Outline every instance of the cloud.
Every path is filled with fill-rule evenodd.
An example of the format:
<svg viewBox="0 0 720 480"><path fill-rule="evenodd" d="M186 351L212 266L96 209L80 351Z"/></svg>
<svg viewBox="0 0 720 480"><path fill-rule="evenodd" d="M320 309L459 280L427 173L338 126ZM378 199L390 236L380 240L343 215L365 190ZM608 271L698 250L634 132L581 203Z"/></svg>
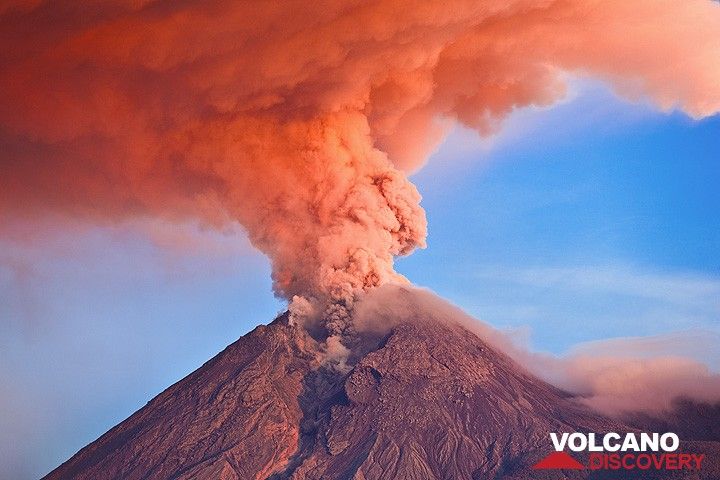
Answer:
<svg viewBox="0 0 720 480"><path fill-rule="evenodd" d="M544 347L557 352L579 341L612 336L632 336L672 331L677 329L718 331L717 321L720 316L720 279L712 275L686 271L667 271L609 260L608 263L584 265L557 265L526 267L496 265L469 269L463 276L472 287L462 305L472 304L474 312L482 315L496 324L530 324L536 327L537 337ZM551 333L561 329L564 333L562 338ZM578 328L578 319L582 319L583 328ZM703 357L703 361L715 361Z"/></svg>
<svg viewBox="0 0 720 480"><path fill-rule="evenodd" d="M661 412L671 409L675 400L685 397L705 402L720 402L720 375L692 357L691 345L706 350L703 354L720 360L720 334L713 332L680 332L645 338L617 338L576 345L570 352L561 356L531 351L525 344L526 337L513 331L502 331L470 316L426 289L387 285L364 296L356 308L354 323L360 331L387 332L395 325L405 322L426 321L460 324L512 358L529 372L559 387L576 394L579 400L606 414L617 415L634 412ZM696 344L697 337L705 337L704 341Z"/></svg>
<svg viewBox="0 0 720 480"><path fill-rule="evenodd" d="M592 356L596 357L605 355L617 358L636 358L643 359L661 356L670 351L679 356L701 360L717 373L720 368L720 332L700 329L672 332L655 335L636 337L622 337L583 342L574 346L570 350L570 354L576 356Z"/></svg>
<svg viewBox="0 0 720 480"><path fill-rule="evenodd" d="M49 217L42 219L19 219L3 224L3 235L0 239L0 333L10 338L16 331L29 338L35 337L50 324L55 324L60 314L72 302L67 296L98 295L98 291L113 284L118 290L114 295L128 295L152 276L156 288L163 284L179 284L196 280L201 276L206 278L231 276L238 279L257 273L259 263L265 261L249 243L245 234L237 226L229 225L226 230L208 229L191 222L179 223L137 219L122 225L95 226L66 219ZM89 298L76 298L80 304L90 304Z"/></svg>
<svg viewBox="0 0 720 480"><path fill-rule="evenodd" d="M720 279L689 273L666 273L645 271L626 265L590 265L588 266L523 268L501 267L480 269L475 274L480 277L508 280L522 285L584 292L618 294L638 297L683 305L692 304L720 311Z"/></svg>
<svg viewBox="0 0 720 480"><path fill-rule="evenodd" d="M518 108L551 106L566 96L568 76L587 76L607 81L626 98L646 98L662 110L678 108L699 119L720 110L720 71L714 67L720 51L720 7L709 0L568 1L563 0L484 2L457 0L441 4L410 0L330 3L185 2L116 0L83 5L81 16L76 2L12 1L0 9L0 32L5 48L0 55L0 146L5 156L0 164L0 215L32 217L54 212L102 223L141 218L199 222L217 229L239 222L246 230L253 245L271 257L275 292L287 299L305 295L333 305L326 315L343 317L359 293L384 283L404 281L393 269L393 258L425 245L426 221L418 193L405 174L418 169L454 123L487 135L496 132L505 118Z"/></svg>
<svg viewBox="0 0 720 480"><path fill-rule="evenodd" d="M596 409L608 414L627 413L638 411L651 412L669 411L677 399L688 398L704 402L720 402L720 375L711 372L707 366L688 358L675 355L673 344L669 343L665 351L658 357L641 358L632 356L590 355L571 355L556 361L551 375L543 374L546 378L561 387L581 395L584 402ZM632 342L628 341L626 346L633 348Z"/></svg>

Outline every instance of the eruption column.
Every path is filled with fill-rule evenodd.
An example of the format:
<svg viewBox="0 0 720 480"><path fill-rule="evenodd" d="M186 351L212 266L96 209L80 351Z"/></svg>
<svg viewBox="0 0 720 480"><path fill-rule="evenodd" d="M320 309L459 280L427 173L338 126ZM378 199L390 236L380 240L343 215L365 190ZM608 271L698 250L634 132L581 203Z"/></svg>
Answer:
<svg viewBox="0 0 720 480"><path fill-rule="evenodd" d="M393 259L425 244L426 222L419 195L405 174L420 167L451 125L459 122L484 134L493 133L508 114L521 107L550 105L564 97L567 77L587 74L611 82L620 93L632 98L646 97L663 109L680 108L697 119L720 110L720 4L707 0L530 0L429 2L418 0L307 2L112 0L101 2L10 0L0 6L0 163L0 217L36 218L52 213L105 222L141 217L199 221L220 229L232 221L244 225L253 244L271 258L275 293L291 301L294 315L321 312L331 335L346 330L348 313L359 294L381 284L406 281L393 270Z"/></svg>

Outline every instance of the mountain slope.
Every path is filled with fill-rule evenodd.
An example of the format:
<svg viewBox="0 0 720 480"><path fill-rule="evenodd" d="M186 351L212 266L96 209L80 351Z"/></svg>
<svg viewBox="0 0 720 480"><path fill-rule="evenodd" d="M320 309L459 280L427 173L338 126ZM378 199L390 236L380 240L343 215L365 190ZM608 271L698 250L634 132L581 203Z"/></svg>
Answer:
<svg viewBox="0 0 720 480"><path fill-rule="evenodd" d="M420 321L396 326L385 336L361 336L350 359L351 369L323 363L322 347L302 328L289 325L284 315L268 326L258 327L81 451L45 478L50 479L283 479L467 479L588 478L585 471L530 471L532 465L552 450L547 433L554 431L626 431L630 428L603 417L579 404L568 394L525 373L517 364L460 326Z"/></svg>
<svg viewBox="0 0 720 480"><path fill-rule="evenodd" d="M303 377L316 366L314 353L315 342L300 330L277 322L269 326L261 326L231 345L200 368L156 397L144 407L81 451L45 478L52 479L81 478L94 479L191 478L258 478L270 475L275 465L284 463L294 453L299 433L299 421L303 414L296 399L301 394Z"/></svg>

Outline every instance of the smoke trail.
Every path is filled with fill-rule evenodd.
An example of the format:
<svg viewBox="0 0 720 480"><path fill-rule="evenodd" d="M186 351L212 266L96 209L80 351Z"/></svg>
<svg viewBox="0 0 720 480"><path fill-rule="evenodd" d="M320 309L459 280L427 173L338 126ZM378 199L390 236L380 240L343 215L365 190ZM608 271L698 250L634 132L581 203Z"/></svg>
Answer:
<svg viewBox="0 0 720 480"><path fill-rule="evenodd" d="M553 104L564 95L563 75L567 72L604 78L627 96L647 95L662 109L677 107L698 118L720 110L720 36L720 6L708 0L567 1L563 0L450 1L441 3L413 0L322 2L253 2L120 0L101 2L14 0L0 6L0 151L0 215L42 215L52 212L104 221L146 216L170 220L196 218L218 227L237 220L246 228L252 243L271 258L276 294L295 301L294 312L323 311L332 334L347 329L346 316L358 294L383 283L405 281L393 270L393 258L425 245L426 223L418 193L404 173L419 168L455 120L488 134L516 107Z"/></svg>

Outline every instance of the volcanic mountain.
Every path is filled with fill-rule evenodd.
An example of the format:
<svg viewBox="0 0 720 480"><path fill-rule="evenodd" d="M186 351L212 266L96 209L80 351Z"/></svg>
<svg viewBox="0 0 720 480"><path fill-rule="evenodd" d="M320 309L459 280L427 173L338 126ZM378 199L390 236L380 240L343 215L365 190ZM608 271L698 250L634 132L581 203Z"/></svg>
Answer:
<svg viewBox="0 0 720 480"><path fill-rule="evenodd" d="M187 377L176 383L44 478L51 479L223 479L343 479L366 480L395 479L519 479L621 478L583 470L532 470L532 466L553 451L548 432L586 432L633 431L641 425L627 426L588 409L569 394L526 373L522 367L462 326L424 320L399 323L384 333L360 334L348 359L332 360L321 342L284 314L267 326L258 326ZM627 478L716 478L720 448L716 438L697 442L684 442L682 447L708 454L702 473L691 476L631 476Z"/></svg>

